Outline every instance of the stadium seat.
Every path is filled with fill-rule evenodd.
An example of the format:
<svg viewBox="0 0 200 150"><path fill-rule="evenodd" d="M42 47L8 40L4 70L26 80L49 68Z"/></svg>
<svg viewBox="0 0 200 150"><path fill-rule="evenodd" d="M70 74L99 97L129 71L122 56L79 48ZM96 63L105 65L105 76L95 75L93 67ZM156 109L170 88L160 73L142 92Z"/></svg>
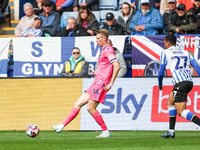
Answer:
<svg viewBox="0 0 200 150"><path fill-rule="evenodd" d="M120 10L123 3L126 2L130 4L131 4L131 0L119 0L118 10Z"/></svg>
<svg viewBox="0 0 200 150"><path fill-rule="evenodd" d="M74 11L70 12L63 12L62 17L61 15L60 26L61 30L65 27L67 26L67 21L68 17L72 16L73 17L77 19L78 15L78 12L72 12Z"/></svg>
<svg viewBox="0 0 200 150"><path fill-rule="evenodd" d="M100 12L98 11L92 11L92 12L97 20L100 25Z"/></svg>
<svg viewBox="0 0 200 150"><path fill-rule="evenodd" d="M105 23L106 21L106 14L110 12L112 12L113 13L116 20L118 20L119 13L120 11L104 10L100 10L100 21L102 26L104 21Z"/></svg>
<svg viewBox="0 0 200 150"><path fill-rule="evenodd" d="M64 16L69 15L67 16L71 16L77 19L78 15L78 11L76 12L71 11L69 12L65 11L67 12L63 12L61 18L63 17L64 19Z"/></svg>
<svg viewBox="0 0 200 150"><path fill-rule="evenodd" d="M108 10L117 10L118 8L118 4L117 0L100 0L99 3L99 10L105 10L103 9Z"/></svg>
<svg viewBox="0 0 200 150"><path fill-rule="evenodd" d="M11 27L11 19L10 14L11 16L10 7L11 6L7 6L4 14L0 14L0 22L3 21L1 22L6 21L7 17L9 22L9 27Z"/></svg>

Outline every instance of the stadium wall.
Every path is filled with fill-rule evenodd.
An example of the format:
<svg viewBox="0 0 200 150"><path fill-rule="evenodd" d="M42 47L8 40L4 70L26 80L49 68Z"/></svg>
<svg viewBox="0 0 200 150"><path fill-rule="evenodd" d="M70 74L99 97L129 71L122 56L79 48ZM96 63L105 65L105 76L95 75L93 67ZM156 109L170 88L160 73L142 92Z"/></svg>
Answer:
<svg viewBox="0 0 200 150"><path fill-rule="evenodd" d="M54 124L60 123L65 119L72 108L76 100L91 84L94 80L94 78L75 79L69 78L17 78L11 79L1 78L0 83L0 130L24 130L28 125L33 123L38 125L41 130L51 130L51 125ZM104 104L100 104L97 109L102 115L107 125L110 130L164 130L168 129L168 120L167 99L173 87L171 82L171 78L164 78L164 90L159 92L157 85L157 78L117 78L115 83L112 88L107 94ZM81 110L77 118L70 123L64 130L100 130L99 126L87 111L87 106L84 106ZM194 85L193 89L188 96L187 109L200 116L200 85L199 78L194 78ZM197 125L184 119L177 117L176 130L199 130Z"/></svg>

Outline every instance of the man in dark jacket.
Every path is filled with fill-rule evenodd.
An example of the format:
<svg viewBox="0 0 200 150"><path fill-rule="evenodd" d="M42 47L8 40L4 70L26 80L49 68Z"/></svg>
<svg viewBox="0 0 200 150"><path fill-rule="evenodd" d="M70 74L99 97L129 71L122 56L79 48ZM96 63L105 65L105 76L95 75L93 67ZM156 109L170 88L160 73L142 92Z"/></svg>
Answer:
<svg viewBox="0 0 200 150"><path fill-rule="evenodd" d="M174 15L174 18L173 16L171 24L169 24L170 31L169 33L186 34L195 34L196 32L197 25L196 20L197 19L193 16L192 12L188 11L188 13L184 4L179 4L177 7L177 13L179 14Z"/></svg>
<svg viewBox="0 0 200 150"><path fill-rule="evenodd" d="M193 8L192 8L188 11L191 11L195 17L197 21L197 31L196 29L197 34L200 34L200 0L194 0L194 4Z"/></svg>
<svg viewBox="0 0 200 150"><path fill-rule="evenodd" d="M78 24L77 26L77 20L73 17L69 17L67 21L67 25L66 28L65 28L59 32L56 36L63 36L61 37L65 36L69 37L76 36L90 36L90 35L87 31L87 29L86 29L80 25Z"/></svg>
<svg viewBox="0 0 200 150"><path fill-rule="evenodd" d="M171 21L175 14L177 14L176 7L176 0L167 0L168 5L169 9L170 10L165 11L163 15L164 30L164 34L168 34L170 30L169 31L169 26L168 26L171 22Z"/></svg>
<svg viewBox="0 0 200 150"><path fill-rule="evenodd" d="M110 12L106 14L106 23L104 23L104 25L103 29L109 30L108 31L110 36L111 35L124 35L123 29L121 25L115 20L114 15L114 14Z"/></svg>
<svg viewBox="0 0 200 150"><path fill-rule="evenodd" d="M8 0L0 0L0 13L4 14L6 8L8 4Z"/></svg>

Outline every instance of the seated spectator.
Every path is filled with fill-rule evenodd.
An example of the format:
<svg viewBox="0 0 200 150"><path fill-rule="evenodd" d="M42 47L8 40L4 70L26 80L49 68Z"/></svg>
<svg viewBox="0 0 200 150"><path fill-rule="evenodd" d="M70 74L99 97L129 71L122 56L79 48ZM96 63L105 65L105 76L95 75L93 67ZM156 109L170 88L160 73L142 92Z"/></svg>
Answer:
<svg viewBox="0 0 200 150"><path fill-rule="evenodd" d="M10 0L0 0L0 15L3 14L4 14L5 10L8 5L8 1Z"/></svg>
<svg viewBox="0 0 200 150"><path fill-rule="evenodd" d="M162 17L160 13L157 9L152 8L150 3L149 0L141 0L141 8L139 11L138 9L135 15L134 15L132 20L129 26L129 27L132 31L131 35L157 35L162 33L163 27L163 21Z"/></svg>
<svg viewBox="0 0 200 150"><path fill-rule="evenodd" d="M59 36L63 37L65 36L69 37L76 36L90 36L90 35L84 27L81 26L83 25L77 24L77 20L73 17L69 17L67 21L67 25L66 28L65 28L59 32L56 36Z"/></svg>
<svg viewBox="0 0 200 150"><path fill-rule="evenodd" d="M150 6L156 9L159 9L160 5L160 0L149 0L149 3L152 5ZM141 4L142 0L135 0L135 5L136 11L141 9ZM132 1L133 0L131 0L131 1Z"/></svg>
<svg viewBox="0 0 200 150"><path fill-rule="evenodd" d="M43 13L40 14L39 17L42 18L43 23L42 24L41 30L42 30L44 36L48 35L53 36L54 36L58 33L60 26L60 16L58 12L53 11L53 2L50 0L46 0L43 5L43 9L44 9Z"/></svg>
<svg viewBox="0 0 200 150"><path fill-rule="evenodd" d="M60 14L60 17L64 11L70 11L69 8L72 7L74 0L51 0L55 3L56 7L56 12L57 10Z"/></svg>
<svg viewBox="0 0 200 150"><path fill-rule="evenodd" d="M37 17L33 23L32 27L24 31L21 35L21 37L41 37L42 35L42 30L40 28L42 24L42 22L41 18L39 18Z"/></svg>
<svg viewBox="0 0 200 150"><path fill-rule="evenodd" d="M85 61L84 57L81 55L80 50L78 47L74 47L72 51L72 55L69 59L69 60L65 62L63 69L60 74L60 76L65 77L88 77L88 73L89 65L87 61Z"/></svg>
<svg viewBox="0 0 200 150"><path fill-rule="evenodd" d="M179 4L177 7L177 13L172 19L172 20L170 24L169 23L170 33L183 34L195 34L196 32L196 27L197 29L196 21L197 23L195 16L191 13L193 12L188 11L188 13L184 4Z"/></svg>
<svg viewBox="0 0 200 150"><path fill-rule="evenodd" d="M130 5L126 2L125 1L122 5L119 17L118 18L118 22L123 28L124 34L126 35L130 35L131 33L131 28L130 30L129 26L134 14L135 14L135 9L132 9Z"/></svg>
<svg viewBox="0 0 200 150"><path fill-rule="evenodd" d="M89 8L85 7L81 7L79 11L77 22L77 24L78 24L82 25L86 30L87 28L87 32L91 35L95 35L95 31L98 30L99 30L99 24L94 15Z"/></svg>
<svg viewBox="0 0 200 150"><path fill-rule="evenodd" d="M127 71L127 67L123 56L120 52L115 46L114 48L112 43L112 42L109 38L108 40L108 44L113 47L113 48L114 49L117 60L120 66L120 69L117 76L119 78L121 78L125 76Z"/></svg>
<svg viewBox="0 0 200 150"><path fill-rule="evenodd" d="M168 4L169 10L164 13L163 16L164 30L164 34L168 34L170 30L169 31L169 26L168 26L171 22L172 18L176 15L177 15L176 6L176 0L167 0Z"/></svg>
<svg viewBox="0 0 200 150"><path fill-rule="evenodd" d="M196 18L197 22L197 28L196 33L199 34L200 34L200 0L195 0L194 3L193 9L192 7L189 11L191 11Z"/></svg>
<svg viewBox="0 0 200 150"><path fill-rule="evenodd" d="M106 14L106 23L104 23L104 25L102 29L104 29L108 30L110 36L111 35L124 35L123 29L121 25L115 20L114 15L114 14L110 12Z"/></svg>
<svg viewBox="0 0 200 150"><path fill-rule="evenodd" d="M182 3L183 4L186 6L186 10L189 11L189 9L193 8L194 0L177 0L177 3L180 4Z"/></svg>
<svg viewBox="0 0 200 150"><path fill-rule="evenodd" d="M22 33L27 29L31 27L34 21L34 17L35 18L38 16L34 14L34 11L32 6L31 3L26 3L22 6L24 6L24 10L25 16L21 18L21 19L18 25L16 26L15 31L15 35L20 37L21 36L21 32Z"/></svg>
<svg viewBox="0 0 200 150"><path fill-rule="evenodd" d="M44 11L43 8L43 3L46 1L44 0L36 0L36 1L32 3L33 9L35 14L39 16L39 14L43 12ZM54 3L53 8L53 10L56 10L56 7Z"/></svg>
<svg viewBox="0 0 200 150"><path fill-rule="evenodd" d="M99 0L74 0L73 7L73 11L78 11L80 7L84 7L83 6L87 7L92 11L98 11L99 9Z"/></svg>

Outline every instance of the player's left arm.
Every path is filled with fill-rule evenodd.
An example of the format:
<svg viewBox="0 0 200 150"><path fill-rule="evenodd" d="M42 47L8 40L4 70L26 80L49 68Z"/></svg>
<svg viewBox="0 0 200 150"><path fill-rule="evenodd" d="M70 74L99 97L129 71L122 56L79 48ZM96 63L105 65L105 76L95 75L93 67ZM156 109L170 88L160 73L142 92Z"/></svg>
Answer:
<svg viewBox="0 0 200 150"><path fill-rule="evenodd" d="M190 63L192 66L196 71L200 78L200 67L196 60L193 58L194 59L190 59Z"/></svg>
<svg viewBox="0 0 200 150"><path fill-rule="evenodd" d="M112 62L113 68L113 72L111 80L109 84L107 86L106 84L105 90L109 90L112 86L113 85L119 71L120 67L119 62L118 64L117 58L116 60Z"/></svg>
<svg viewBox="0 0 200 150"><path fill-rule="evenodd" d="M160 61L160 65L158 75L158 86L161 91L163 89L162 84L164 73L164 71L166 67L166 56L164 52L161 53Z"/></svg>

